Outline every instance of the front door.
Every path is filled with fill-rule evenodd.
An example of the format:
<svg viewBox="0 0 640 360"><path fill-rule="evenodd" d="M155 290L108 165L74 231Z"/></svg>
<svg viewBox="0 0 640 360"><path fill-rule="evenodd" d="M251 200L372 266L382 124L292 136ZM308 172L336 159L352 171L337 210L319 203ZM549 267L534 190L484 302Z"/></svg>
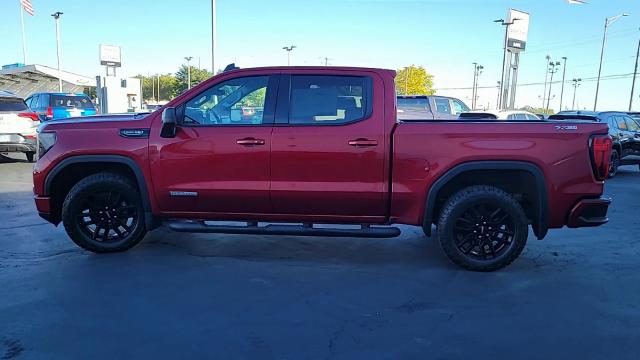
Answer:
<svg viewBox="0 0 640 360"><path fill-rule="evenodd" d="M381 79L365 76L332 76L294 73L281 79L276 120L272 138L272 173L271 194L274 211L279 214L327 216L327 220L350 216L385 216L388 192L386 160L386 141L384 125L383 92L373 93L373 88L383 89ZM373 112L373 103L379 105Z"/></svg>
<svg viewBox="0 0 640 360"><path fill-rule="evenodd" d="M162 211L169 213L182 213L186 212L238 214L251 213L269 213L271 209L269 193L270 149L278 76L246 76L233 78L227 77L176 107L178 126L175 138L161 138L159 128L162 124L154 125L150 142L151 169L157 200Z"/></svg>

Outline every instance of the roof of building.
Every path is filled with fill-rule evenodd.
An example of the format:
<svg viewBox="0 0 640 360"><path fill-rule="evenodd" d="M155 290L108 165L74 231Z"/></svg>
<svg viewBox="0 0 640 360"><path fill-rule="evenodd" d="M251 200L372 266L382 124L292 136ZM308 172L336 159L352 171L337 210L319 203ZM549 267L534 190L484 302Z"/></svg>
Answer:
<svg viewBox="0 0 640 360"><path fill-rule="evenodd" d="M58 75L63 83L63 92L82 92L84 88L96 86L95 78L85 76L65 71L60 71L43 65L33 64L31 65L7 67L0 70L0 90L8 91L22 97L26 97L35 92L55 92L59 91L58 86Z"/></svg>

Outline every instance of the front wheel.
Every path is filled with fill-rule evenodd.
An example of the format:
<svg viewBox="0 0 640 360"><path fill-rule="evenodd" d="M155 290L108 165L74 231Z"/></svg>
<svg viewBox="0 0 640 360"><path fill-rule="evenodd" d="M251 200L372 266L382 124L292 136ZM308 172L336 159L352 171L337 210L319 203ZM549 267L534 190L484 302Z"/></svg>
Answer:
<svg viewBox="0 0 640 360"><path fill-rule="evenodd" d="M495 187L481 185L468 187L458 192L448 199L442 209L437 226L437 233L439 242L446 255L456 264L468 270L479 271L492 271L500 269L512 263L522 252L526 243L528 235L528 223L526 215L520 204L510 195L504 191Z"/></svg>
<svg viewBox="0 0 640 360"><path fill-rule="evenodd" d="M145 235L144 212L140 195L135 186L129 179L121 175L105 172L101 172L87 177L78 182L70 191L64 200L62 212L62 220L66 231L70 238L79 246L90 251L100 253L125 251L139 243Z"/></svg>

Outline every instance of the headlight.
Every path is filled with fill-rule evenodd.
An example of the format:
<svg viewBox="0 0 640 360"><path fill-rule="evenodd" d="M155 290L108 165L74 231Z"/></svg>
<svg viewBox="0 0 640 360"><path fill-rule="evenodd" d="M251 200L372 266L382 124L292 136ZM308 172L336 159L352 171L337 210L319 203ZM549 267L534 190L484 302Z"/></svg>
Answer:
<svg viewBox="0 0 640 360"><path fill-rule="evenodd" d="M39 132L37 136L38 158L42 157L45 153L55 145L56 141L56 136L55 132Z"/></svg>

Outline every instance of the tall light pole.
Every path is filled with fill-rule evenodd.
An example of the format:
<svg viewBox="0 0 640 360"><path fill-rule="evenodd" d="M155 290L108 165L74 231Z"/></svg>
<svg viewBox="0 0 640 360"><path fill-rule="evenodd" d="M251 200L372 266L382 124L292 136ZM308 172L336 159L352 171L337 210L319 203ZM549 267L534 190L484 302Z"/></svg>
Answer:
<svg viewBox="0 0 640 360"><path fill-rule="evenodd" d="M287 51L287 66L290 66L290 55L291 51L297 47L298 46L292 45L290 46L286 46L281 49L285 49L283 50Z"/></svg>
<svg viewBox="0 0 640 360"><path fill-rule="evenodd" d="M213 75L216 75L215 59L216 45L216 31L217 33L216 26L216 0L210 0L212 1L211 8L211 19L212 27L211 50L211 64L212 66L211 71Z"/></svg>
<svg viewBox="0 0 640 360"><path fill-rule="evenodd" d="M483 66L476 63L473 63L474 67L473 85L472 92L472 110L476 108L477 102L477 97L478 82L479 76L482 72L483 68Z"/></svg>
<svg viewBox="0 0 640 360"><path fill-rule="evenodd" d="M563 61L563 69L562 84L561 91L560 102L559 111L562 111L563 100L564 86L565 84L566 68L567 57L562 57Z"/></svg>
<svg viewBox="0 0 640 360"><path fill-rule="evenodd" d="M553 79L553 75L558 71L558 67L560 66L560 62L558 61L554 62L552 60L549 64L549 73L551 74L549 82L549 87L547 101L546 110L548 114L549 106L550 108L551 92Z"/></svg>
<svg viewBox="0 0 640 360"><path fill-rule="evenodd" d="M59 92L62 92L61 66L60 43L60 39L59 20L60 16L64 13L58 11L50 15L55 19L56 33L56 38L57 60L58 77L59 87Z"/></svg>
<svg viewBox="0 0 640 360"><path fill-rule="evenodd" d="M548 73L549 75L548 69L548 65L551 59L551 57L548 53L545 58L545 75L544 88L542 98L542 107L544 110L545 106L545 98L547 87Z"/></svg>
<svg viewBox="0 0 640 360"><path fill-rule="evenodd" d="M498 93L496 104L496 110L499 110L500 97L501 81L497 81L497 85Z"/></svg>
<svg viewBox="0 0 640 360"><path fill-rule="evenodd" d="M575 110L575 104L577 88L579 87L582 80L581 78L574 78L572 81L572 86L574 87L574 91L572 105L572 110Z"/></svg>
<svg viewBox="0 0 640 360"><path fill-rule="evenodd" d="M188 56L184 58L187 62L188 82L188 89L191 89L191 80L190 61L194 58L190 56Z"/></svg>
<svg viewBox="0 0 640 360"><path fill-rule="evenodd" d="M629 107L628 111L632 111L633 98L634 94L635 85L636 81L636 77L638 69L638 62L640 55L640 41L639 39L637 50L635 65L634 69L633 78L630 96L630 100Z"/></svg>
<svg viewBox="0 0 640 360"><path fill-rule="evenodd" d="M506 66L506 62L508 54L508 32L509 26L521 19L517 18L513 18L510 22L506 22L502 19L494 20L495 23L498 23L505 27L504 46L503 61L502 68L502 72L500 86L500 95L498 108L504 108L504 104L502 102L503 98L506 99L506 96L503 96L506 83L505 78Z"/></svg>
<svg viewBox="0 0 640 360"><path fill-rule="evenodd" d="M608 27L612 25L617 20L622 17L628 16L627 12L608 18L606 18L605 21L601 51L600 57L598 74L596 86L596 90L594 104L594 111L597 111L597 106L599 90L599 85L600 81L603 62L604 50L605 49L607 32Z"/></svg>

